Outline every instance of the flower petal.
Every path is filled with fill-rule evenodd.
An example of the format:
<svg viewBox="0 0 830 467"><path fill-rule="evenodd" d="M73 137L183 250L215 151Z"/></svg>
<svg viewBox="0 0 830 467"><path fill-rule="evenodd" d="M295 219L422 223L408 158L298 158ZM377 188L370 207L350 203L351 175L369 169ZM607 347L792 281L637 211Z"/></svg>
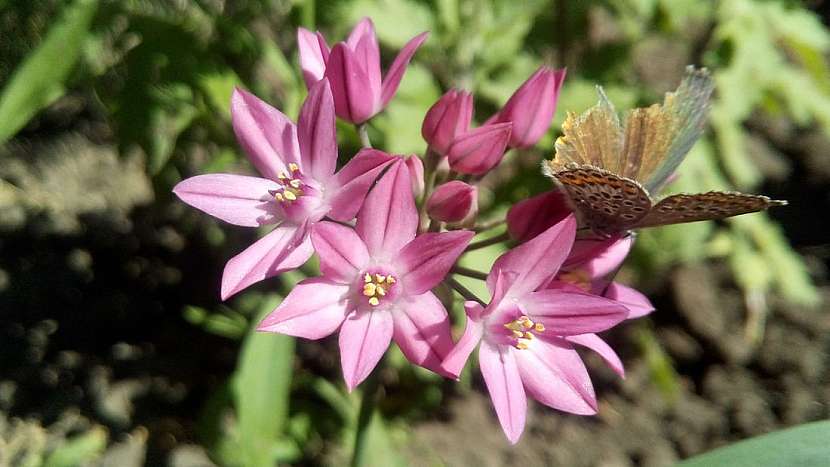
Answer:
<svg viewBox="0 0 830 467"><path fill-rule="evenodd" d="M619 357L608 344L595 334L581 334L583 335L570 336L566 337L565 340L588 348L598 353L603 359L620 377L625 378L625 372L624 367Z"/></svg>
<svg viewBox="0 0 830 467"><path fill-rule="evenodd" d="M621 304L627 308L629 313L627 319L639 318L648 314L655 310L655 308L646 296L634 289L617 282L612 282L606 289L604 296Z"/></svg>
<svg viewBox="0 0 830 467"><path fill-rule="evenodd" d="M318 32L314 33L304 28L300 27L297 34L297 41L299 53L300 64L305 82L308 89L311 89L312 85L323 78L329 54L329 48L323 35Z"/></svg>
<svg viewBox="0 0 830 467"><path fill-rule="evenodd" d="M400 266L399 274L408 294L417 295L427 292L443 280L459 256L463 252L470 240L474 236L474 232L462 230L437 233L425 233L418 236L404 247L397 256L397 261Z"/></svg>
<svg viewBox="0 0 830 467"><path fill-rule="evenodd" d="M580 268L586 271L591 278L600 279L613 274L617 271L628 254L633 244L633 236L629 235L624 238L602 242L599 248L595 249L583 263ZM575 257L578 252L572 251L571 257ZM567 262L571 261L570 257ZM575 244L583 242L576 242Z"/></svg>
<svg viewBox="0 0 830 467"><path fill-rule="evenodd" d="M351 313L342 324L339 339L341 364L347 388L350 392L371 373L389 346L393 333L393 321L390 313L383 311L365 311Z"/></svg>
<svg viewBox="0 0 830 467"><path fill-rule="evenodd" d="M500 163L504 155L511 132L511 122L487 125L471 130L455 139L449 149L447 154L449 165L454 171L465 174L483 175Z"/></svg>
<svg viewBox="0 0 830 467"><path fill-rule="evenodd" d="M208 174L192 177L181 181L174 187L173 192L184 202L200 210L229 223L236 225L253 227L277 222L280 212L269 190L278 188L277 182L261 178L228 174Z"/></svg>
<svg viewBox="0 0 830 467"><path fill-rule="evenodd" d="M317 277L304 280L297 284L274 311L267 315L257 327L257 331L272 332L310 339L318 339L328 336L337 330L344 320L349 310L349 302L347 298L349 291L349 285L338 284L324 278Z"/></svg>
<svg viewBox="0 0 830 467"><path fill-rule="evenodd" d="M626 319L629 311L621 304L609 299L585 293L579 293L554 289L546 289L524 295L519 300L519 305L523 312L532 318L542 322L549 333L563 336L599 332L607 329Z"/></svg>
<svg viewBox="0 0 830 467"><path fill-rule="evenodd" d="M366 73L369 81L369 86L372 92L374 106L378 107L380 103L381 83L380 54L378 41L373 23L370 18L365 17L354 28L347 39L346 43L352 51Z"/></svg>
<svg viewBox="0 0 830 467"><path fill-rule="evenodd" d="M413 154L406 157L405 162L409 171L412 182L412 187L413 195L417 198L423 194L425 186L424 171L424 167L423 162L419 156Z"/></svg>
<svg viewBox="0 0 830 467"><path fill-rule="evenodd" d="M465 302L465 308L468 316L464 333L461 338L450 351L445 358L442 364L442 369L450 376L457 379L461 373L469 357L481 340L484 330L484 324L477 319L483 312L482 306L475 302Z"/></svg>
<svg viewBox="0 0 830 467"><path fill-rule="evenodd" d="M514 350L510 347L493 345L485 341L480 345L479 356L480 369L483 376L500 423L503 430L511 444L515 444L523 432L527 408L527 402Z"/></svg>
<svg viewBox="0 0 830 467"><path fill-rule="evenodd" d="M327 181L334 173L338 156L335 128L335 119L333 99L328 81L324 78L313 85L301 109L297 126L300 151L304 170L316 180L322 182Z"/></svg>
<svg viewBox="0 0 830 467"><path fill-rule="evenodd" d="M383 79L381 95L381 108L385 108L394 96L397 90L401 80L412 57L417 50L428 37L429 32L424 32L411 39L401 50L396 57Z"/></svg>
<svg viewBox="0 0 830 467"><path fill-rule="evenodd" d="M224 269L221 288L221 299L225 300L232 295L257 282L285 271L297 268L306 262L314 252L307 234L305 225L280 225L239 254L229 260Z"/></svg>
<svg viewBox="0 0 830 467"><path fill-rule="evenodd" d="M511 207L506 217L508 231L511 237L522 242L529 240L559 222L572 213L572 209L568 206L567 198L563 191L552 190L519 202Z"/></svg>
<svg viewBox="0 0 830 467"><path fill-rule="evenodd" d="M332 219L343 222L353 219L362 206L367 194L377 178L383 170L397 158L382 151L371 149L363 149L353 158L335 175L326 191L333 193L329 199L330 209L328 216Z"/></svg>
<svg viewBox="0 0 830 467"><path fill-rule="evenodd" d="M534 339L527 350L515 351L517 364L524 387L531 396L542 404L564 411L581 415L592 415L596 413L597 405L592 383L583 362L575 350L565 341L561 339L548 340L542 339Z"/></svg>
<svg viewBox="0 0 830 467"><path fill-rule="evenodd" d="M375 104L367 72L353 51L343 43L338 43L332 49L326 68L325 77L329 79L333 95L336 114L341 118L355 124L363 122L375 114Z"/></svg>
<svg viewBox="0 0 830 467"><path fill-rule="evenodd" d="M396 255L404 245L414 239L418 225L418 217L412 192L410 177L406 165L399 159L381 178L369 194L357 218L356 229L359 235L364 241L372 257L382 257L391 259L392 255Z"/></svg>
<svg viewBox="0 0 830 467"><path fill-rule="evenodd" d="M431 291L420 295L410 296L403 301L398 302L396 309L392 312L394 323L394 331L393 338L409 361L440 374L447 375L440 365L453 346L449 317L446 310L438 298Z"/></svg>
<svg viewBox="0 0 830 467"><path fill-rule="evenodd" d="M354 280L361 270L369 261L369 255L365 245L352 228L331 222L320 222L313 226L311 236L312 243L320 259L320 270L324 276L339 283L348 284Z"/></svg>
<svg viewBox="0 0 830 467"><path fill-rule="evenodd" d="M487 279L488 290L494 291L495 287L496 270L501 270L508 277L512 279L508 286L506 293L516 297L535 290L556 273L569 253L574 241L576 230L576 223L574 215L570 215L563 220L527 242L514 248L497 259Z"/></svg>
<svg viewBox="0 0 830 467"><path fill-rule="evenodd" d="M287 164L292 162L300 164L300 153L296 127L285 115L247 91L237 88L232 95L231 111L233 128L240 145L247 154L249 159L262 175L273 180L277 180L279 174L287 171Z"/></svg>

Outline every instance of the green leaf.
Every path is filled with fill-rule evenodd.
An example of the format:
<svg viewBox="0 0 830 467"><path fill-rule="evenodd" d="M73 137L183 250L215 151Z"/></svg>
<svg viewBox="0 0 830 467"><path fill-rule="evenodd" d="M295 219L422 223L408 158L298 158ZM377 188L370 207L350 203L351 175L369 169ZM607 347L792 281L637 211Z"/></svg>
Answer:
<svg viewBox="0 0 830 467"><path fill-rule="evenodd" d="M821 421L771 433L736 443L686 460L680 463L680 467L752 467L762 465L766 467L813 467L826 466L830 455L830 421Z"/></svg>
<svg viewBox="0 0 830 467"><path fill-rule="evenodd" d="M84 41L88 34L90 25L97 8L97 0L78 0L68 7L63 15L48 32L44 40L23 62L15 71L0 95L0 145L17 133L38 112L65 94L65 84L82 50Z"/></svg>
<svg viewBox="0 0 830 467"><path fill-rule="evenodd" d="M74 437L58 447L50 454L44 463L44 467L72 467L87 463L95 459L103 452L106 447L108 437L107 430L103 427L97 426L82 434Z"/></svg>
<svg viewBox="0 0 830 467"><path fill-rule="evenodd" d="M258 333L252 329L246 338L241 351L237 370L233 377L232 388L238 423L239 463L248 466L270 466L274 465L276 455L283 451L275 449L287 420L290 401L290 391L295 342L293 337L269 333ZM279 302L279 296L272 295L269 299L263 301L260 316L255 323L267 313L274 309Z"/></svg>

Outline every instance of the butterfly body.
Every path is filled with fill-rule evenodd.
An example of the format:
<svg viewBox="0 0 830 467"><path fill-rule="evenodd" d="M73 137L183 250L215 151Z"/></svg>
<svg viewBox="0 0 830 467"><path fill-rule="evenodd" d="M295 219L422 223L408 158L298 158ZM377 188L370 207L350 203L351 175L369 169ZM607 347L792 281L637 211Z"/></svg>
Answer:
<svg viewBox="0 0 830 467"><path fill-rule="evenodd" d="M675 92L667 93L663 103L629 111L622 126L613 106L599 87L600 102L581 115L569 114L563 126L563 136L557 140L555 160L546 161L543 169L567 194L581 224L604 237L638 228L724 218L757 211L787 203L762 196L730 192L714 192L672 195L656 202L651 194L664 186L704 129L710 98L714 85L707 70L688 67L686 77Z"/></svg>

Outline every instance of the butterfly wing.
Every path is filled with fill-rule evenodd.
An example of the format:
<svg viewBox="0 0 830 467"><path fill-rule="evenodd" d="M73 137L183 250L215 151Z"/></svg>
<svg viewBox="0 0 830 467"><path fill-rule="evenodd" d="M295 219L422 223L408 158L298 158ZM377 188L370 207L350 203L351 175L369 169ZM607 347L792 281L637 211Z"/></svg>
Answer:
<svg viewBox="0 0 830 467"><path fill-rule="evenodd" d="M563 135L557 139L555 146L556 154L553 160L547 162L549 168L553 173L573 165L599 167L618 174L619 164L619 155L623 145L623 133L616 111L602 89L598 85L599 100L597 104L580 115L569 113L562 127Z"/></svg>
<svg viewBox="0 0 830 467"><path fill-rule="evenodd" d="M648 227L691 222L706 220L722 219L743 214L761 211L773 206L787 205L786 201L773 200L765 196L746 194L734 192L712 192L693 194L679 194L666 197L660 201L642 218L637 223L635 228Z"/></svg>
<svg viewBox="0 0 830 467"><path fill-rule="evenodd" d="M656 104L646 108L633 109L627 114L625 122L625 143L620 157L622 170L616 173L641 182L649 192L654 192L663 186L668 177L675 171L704 129L714 83L706 68L699 69L689 66L686 70L686 75L675 92L666 94L662 105Z"/></svg>
<svg viewBox="0 0 830 467"><path fill-rule="evenodd" d="M596 233L604 237L625 231L636 225L648 214L652 203L646 191L635 181L618 176L604 170L589 166L574 166L550 174L567 194L579 218L581 225L589 227Z"/></svg>

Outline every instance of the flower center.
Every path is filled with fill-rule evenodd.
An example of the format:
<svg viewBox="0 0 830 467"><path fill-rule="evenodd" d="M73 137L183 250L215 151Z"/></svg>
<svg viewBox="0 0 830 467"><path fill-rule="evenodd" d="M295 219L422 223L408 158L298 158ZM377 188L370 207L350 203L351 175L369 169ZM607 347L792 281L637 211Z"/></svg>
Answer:
<svg viewBox="0 0 830 467"><path fill-rule="evenodd" d="M268 192L281 204L291 204L304 194L303 189L305 185L302 180L302 174L297 163L289 163L288 166L290 173L282 172L278 174L278 182L281 186L274 190Z"/></svg>
<svg viewBox="0 0 830 467"><path fill-rule="evenodd" d="M523 315L516 319L503 325L510 333L512 338L512 345L519 350L527 349L529 342L535 338L536 333L540 333L545 330L545 326L541 323L534 323L527 315Z"/></svg>
<svg viewBox="0 0 830 467"><path fill-rule="evenodd" d="M397 281L392 275L387 275L366 273L364 276L364 281L362 295L368 298L368 303L372 306L378 306L383 298L387 296Z"/></svg>
<svg viewBox="0 0 830 467"><path fill-rule="evenodd" d="M586 292L591 292L591 278L588 272L583 269L574 269L576 270L562 272L558 275L557 279L563 282L576 286Z"/></svg>

